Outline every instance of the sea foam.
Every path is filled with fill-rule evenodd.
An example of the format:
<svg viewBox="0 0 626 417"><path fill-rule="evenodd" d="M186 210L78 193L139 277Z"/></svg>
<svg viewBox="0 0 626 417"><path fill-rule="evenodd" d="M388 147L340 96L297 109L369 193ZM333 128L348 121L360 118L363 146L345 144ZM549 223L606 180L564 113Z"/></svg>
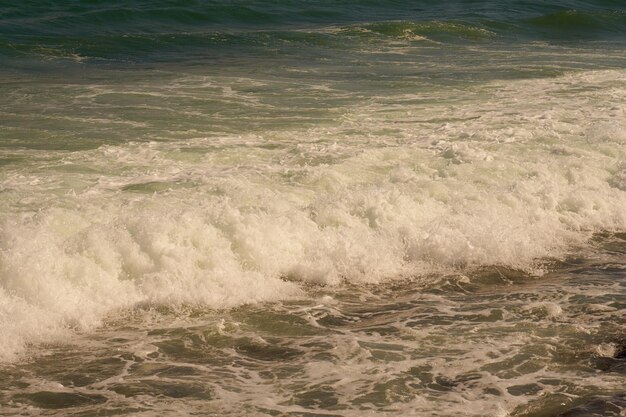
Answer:
<svg viewBox="0 0 626 417"><path fill-rule="evenodd" d="M196 304L217 308L305 296L307 284L373 283L496 264L540 274L538 260L562 257L572 245L583 245L593 232L626 229L626 193L623 188L625 75L618 71L593 71L550 79L487 84L455 105L444 104L423 108L373 101L369 107L349 108L340 126L275 133L197 139L185 142L130 143L77 152L50 152L44 169L35 164L11 165L2 172L2 220L0 224L0 359L7 361L18 357L29 343L58 340L70 331L94 328L111 312L136 306ZM389 135L384 129L404 120L402 128Z"/></svg>

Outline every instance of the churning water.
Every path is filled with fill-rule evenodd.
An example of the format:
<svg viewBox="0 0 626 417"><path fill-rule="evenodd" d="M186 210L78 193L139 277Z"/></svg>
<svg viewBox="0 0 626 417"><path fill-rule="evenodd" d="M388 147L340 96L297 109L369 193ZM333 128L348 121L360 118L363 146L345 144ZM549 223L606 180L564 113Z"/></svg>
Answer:
<svg viewBox="0 0 626 417"><path fill-rule="evenodd" d="M527 2L523 1L447 1L435 6L425 1L129 1L125 2L8 0L0 4L0 415L94 416L98 415L363 416L625 416L626 402L626 9L622 1Z"/></svg>

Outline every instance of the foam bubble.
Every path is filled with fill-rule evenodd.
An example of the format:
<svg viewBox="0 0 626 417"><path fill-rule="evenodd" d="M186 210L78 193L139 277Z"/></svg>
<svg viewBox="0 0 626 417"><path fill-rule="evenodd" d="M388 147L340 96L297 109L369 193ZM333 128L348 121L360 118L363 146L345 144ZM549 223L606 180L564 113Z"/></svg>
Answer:
<svg viewBox="0 0 626 417"><path fill-rule="evenodd" d="M448 123L409 123L391 135L384 130L401 120L384 101L346 114L345 123L337 127L174 142L104 146L96 150L51 154L45 168L26 163L4 170L0 179L6 198L2 203L0 268L1 330L4 341L2 359L11 359L28 343L46 340L69 329L88 329L97 325L109 312L146 303L165 304L196 303L218 308L303 295L302 283L333 285L343 281L360 284L488 265L499 265L540 273L537 259L562 256L571 245L582 245L594 231L626 229L626 194L621 186L622 137L607 125L605 109L622 113L626 95L626 76L620 71L599 71L552 79L488 84L455 107L444 103L425 109L404 104L403 115L421 111L426 121L438 116Z"/></svg>

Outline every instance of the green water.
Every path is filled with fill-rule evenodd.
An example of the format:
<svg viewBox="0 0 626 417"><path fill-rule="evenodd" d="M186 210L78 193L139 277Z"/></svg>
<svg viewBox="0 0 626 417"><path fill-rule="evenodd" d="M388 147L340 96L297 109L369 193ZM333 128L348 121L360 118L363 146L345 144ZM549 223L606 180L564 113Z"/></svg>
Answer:
<svg viewBox="0 0 626 417"><path fill-rule="evenodd" d="M622 1L527 2L523 1L323 1L60 1L53 4L30 0L0 4L0 415L93 416L101 415L358 416L623 416L624 408L626 171L626 10Z"/></svg>

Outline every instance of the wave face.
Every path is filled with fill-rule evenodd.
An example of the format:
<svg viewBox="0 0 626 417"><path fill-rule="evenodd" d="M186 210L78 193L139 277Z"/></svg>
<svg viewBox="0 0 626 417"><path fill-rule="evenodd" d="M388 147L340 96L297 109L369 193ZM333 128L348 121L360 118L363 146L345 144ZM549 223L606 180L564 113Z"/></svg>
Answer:
<svg viewBox="0 0 626 417"><path fill-rule="evenodd" d="M32 344L53 341L100 325L110 314L140 306L198 305L218 309L250 303L306 297L311 286L370 285L412 278L416 285L435 289L445 273L464 273L493 265L539 275L572 250L584 251L593 233L626 230L626 151L624 42L625 22L623 2L530 2L431 2L317 1L206 1L53 2L4 0L0 10L0 252L0 360L13 362Z"/></svg>
<svg viewBox="0 0 626 417"><path fill-rule="evenodd" d="M343 1L228 1L191 2L171 1L88 2L60 1L50 5L32 0L3 2L0 6L0 32L4 36L0 43L0 59L23 59L46 60L79 57L83 60L110 61L144 61L182 60L201 55L208 61L219 51L238 49L239 53L253 52L258 53L286 42L298 42L305 46L311 43L335 49L345 47L346 42L371 42L363 37L355 37L355 32L372 31L381 35L423 37L443 42L461 42L536 40L565 41L574 39L623 40L626 30L626 7L619 1L576 1L558 2L492 1L484 2L446 1L435 5L426 1L399 2ZM340 28L332 33L318 33L329 27Z"/></svg>
<svg viewBox="0 0 626 417"><path fill-rule="evenodd" d="M214 26L234 30L241 28L285 27L311 24L325 24L406 19L411 20L432 20L436 19L477 21L488 20L505 23L530 19L541 20L548 26L560 26L578 23L589 24L593 17L604 18L609 22L625 12L623 2L608 0L548 2L535 3L519 0L515 1L489 1L471 2L452 0L435 5L427 1L391 1L383 3L366 0L267 1L263 0L241 1L188 1L166 0L153 1L141 0L103 2L62 0L49 5L35 0L16 1L8 0L2 4L3 32L37 35L58 35L64 33L80 34L107 33L128 33L183 32L190 29ZM33 25L27 29L19 24L27 21Z"/></svg>

